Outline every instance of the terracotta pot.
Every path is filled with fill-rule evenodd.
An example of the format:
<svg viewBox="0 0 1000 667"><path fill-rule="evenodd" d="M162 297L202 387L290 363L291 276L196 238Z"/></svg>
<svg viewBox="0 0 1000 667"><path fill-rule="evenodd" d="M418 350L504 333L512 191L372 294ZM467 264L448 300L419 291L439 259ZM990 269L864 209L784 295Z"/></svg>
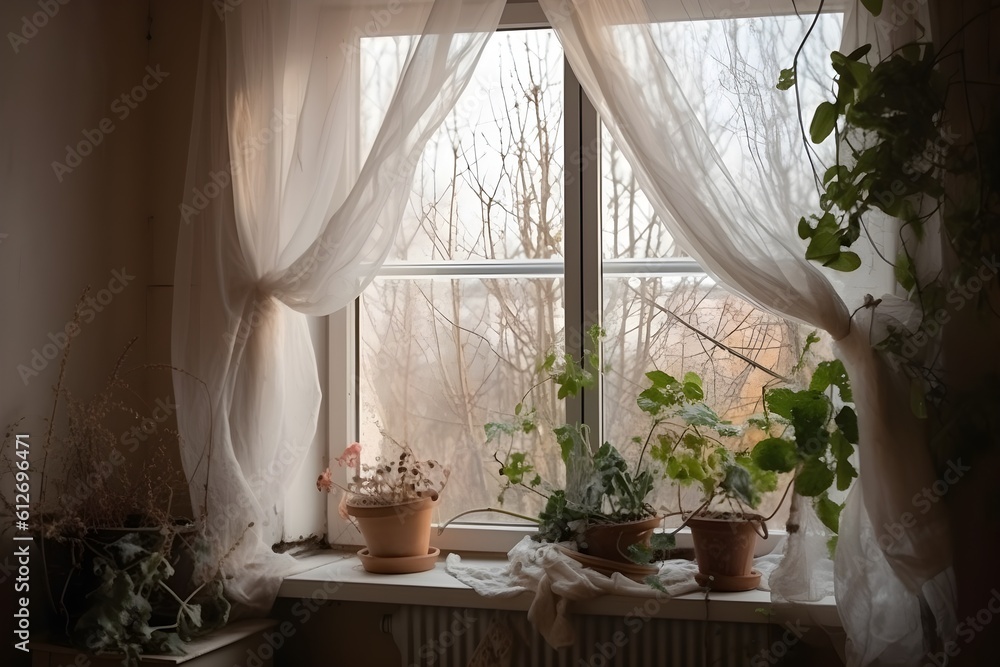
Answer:
<svg viewBox="0 0 1000 667"><path fill-rule="evenodd" d="M369 555L378 558L393 558L426 556L430 550L430 536L432 513L436 501L426 498L416 501L386 506L346 504L347 513L356 519L367 546Z"/></svg>
<svg viewBox="0 0 1000 667"><path fill-rule="evenodd" d="M633 562L629 557L629 547L634 544L644 544L648 546L652 535L655 529L661 522L661 517L652 517L648 519L619 524L595 524L590 526L585 530L584 537L585 546L581 544L581 551L586 554L614 562L627 563Z"/></svg>
<svg viewBox="0 0 1000 667"><path fill-rule="evenodd" d="M702 514L689 518L686 524L691 530L699 573L696 577L699 584L718 591L742 591L755 589L759 583L760 574L752 569L753 558L758 536L767 537L767 529L760 515L746 515L739 517L727 514Z"/></svg>

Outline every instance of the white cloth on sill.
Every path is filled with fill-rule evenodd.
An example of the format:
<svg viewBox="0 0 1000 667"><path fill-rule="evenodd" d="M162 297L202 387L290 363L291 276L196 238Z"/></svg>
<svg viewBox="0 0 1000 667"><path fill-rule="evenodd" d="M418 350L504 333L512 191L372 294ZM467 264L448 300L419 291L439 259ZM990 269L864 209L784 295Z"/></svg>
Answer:
<svg viewBox="0 0 1000 667"><path fill-rule="evenodd" d="M693 561L681 560L662 561L657 575L666 593L617 573L609 577L586 567L564 554L557 545L536 542L525 536L508 554L508 564L503 567L487 567L465 564L457 554L449 554L444 565L447 572L485 597L511 597L529 591L535 594L528 611L528 619L554 649L574 644L575 634L566 615L569 602L588 600L603 595L618 595L651 598L673 597L703 590L695 580L697 565ZM768 577L782 558L777 548L775 553L756 559L754 566L762 575L760 590L767 590ZM832 595L832 562L829 572L830 590Z"/></svg>

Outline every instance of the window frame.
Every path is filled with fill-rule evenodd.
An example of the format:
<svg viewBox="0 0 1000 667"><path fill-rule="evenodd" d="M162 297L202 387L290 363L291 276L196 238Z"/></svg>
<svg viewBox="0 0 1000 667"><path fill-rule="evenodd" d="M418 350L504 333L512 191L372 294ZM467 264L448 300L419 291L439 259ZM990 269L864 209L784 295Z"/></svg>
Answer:
<svg viewBox="0 0 1000 667"><path fill-rule="evenodd" d="M602 285L606 275L623 274L651 276L684 275L708 275L693 258L609 260L606 274L602 248L601 150L602 134L600 118L564 56L564 245L562 274L565 305L565 351L580 356L588 327L601 323L603 312ZM330 462L338 456L344 444L358 441L360 397L360 296L349 305L328 317L328 384L329 405L326 453ZM658 21L740 18L794 14L791 0L648 0ZM432 531L431 544L445 551L504 553L536 529L530 525L464 522L452 525L441 534ZM530 269L519 273L514 259L501 267L474 262L450 262L444 271L440 264L387 264L380 276L406 277L507 275L558 276L556 261L532 260ZM507 0L497 31L551 27L537 0ZM601 432L603 385L583 393L580 399L566 401L566 419L588 425L593 433ZM339 494L327 494L325 522L328 542L340 546L364 544L354 524L338 515ZM756 555L769 553L785 534L783 530L772 530L768 539L760 542ZM827 0L823 13L846 12L847 0ZM797 4L801 15L816 11L819 0L800 0ZM693 547L688 528L676 533L678 548ZM332 465L331 471L341 484L347 483L347 472ZM360 87L360 64L356 76ZM584 267L596 267L597 271L586 271ZM355 150L354 164L360 161Z"/></svg>

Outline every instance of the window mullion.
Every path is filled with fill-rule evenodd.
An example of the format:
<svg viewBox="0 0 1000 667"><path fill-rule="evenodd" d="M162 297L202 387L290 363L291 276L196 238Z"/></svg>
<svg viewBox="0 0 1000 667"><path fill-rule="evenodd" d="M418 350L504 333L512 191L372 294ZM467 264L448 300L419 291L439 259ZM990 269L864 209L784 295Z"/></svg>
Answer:
<svg viewBox="0 0 1000 667"><path fill-rule="evenodd" d="M564 181L565 185L565 310L566 351L577 357L581 355L587 339L586 332L591 326L602 323L602 294L600 207L600 125L596 110L587 98L567 61L565 65L564 139L565 163ZM581 398L567 403L567 422L586 424L593 435L592 446L599 446L601 439L601 387L600 382L594 390L584 392Z"/></svg>

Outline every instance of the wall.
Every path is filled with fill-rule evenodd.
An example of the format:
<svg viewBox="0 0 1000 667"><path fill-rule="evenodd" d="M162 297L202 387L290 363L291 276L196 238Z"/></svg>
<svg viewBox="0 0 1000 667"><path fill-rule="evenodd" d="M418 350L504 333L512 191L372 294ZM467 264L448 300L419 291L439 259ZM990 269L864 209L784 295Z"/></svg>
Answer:
<svg viewBox="0 0 1000 667"><path fill-rule="evenodd" d="M161 288L172 274L172 240L161 222L175 217L182 187L201 7L199 0L167 1L119 0L6 0L0 6L0 83L4 92L0 102L0 279L0 425L20 420L17 431L30 434L33 456L40 457L64 344L71 340L72 354L66 371L67 387L81 398L97 391L129 340L138 337L126 363L131 367L149 361L168 361L169 294ZM0 533L0 627L4 631L0 663L8 663L13 584L10 531ZM169 398L169 378L152 375L133 379L140 399ZM81 292L89 284L94 302L75 337L65 334ZM43 565L37 553L32 563L32 585L38 590Z"/></svg>

